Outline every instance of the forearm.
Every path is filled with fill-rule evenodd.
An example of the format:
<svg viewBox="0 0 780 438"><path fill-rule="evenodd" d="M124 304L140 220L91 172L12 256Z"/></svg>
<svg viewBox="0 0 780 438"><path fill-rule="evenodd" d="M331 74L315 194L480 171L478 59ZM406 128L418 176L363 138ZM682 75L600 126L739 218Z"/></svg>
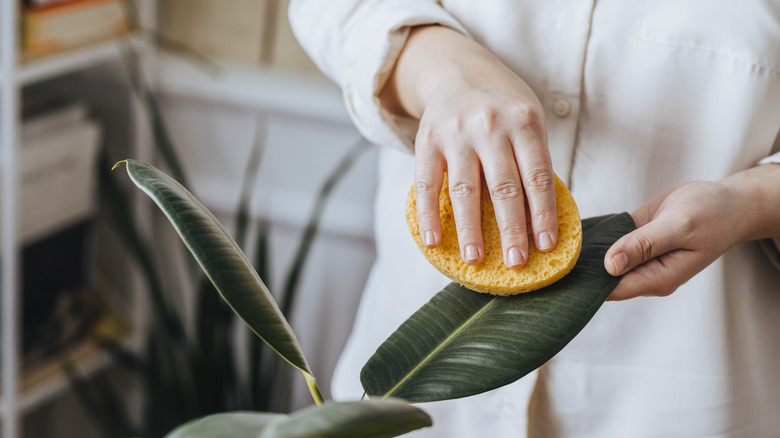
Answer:
<svg viewBox="0 0 780 438"><path fill-rule="evenodd" d="M769 164L758 166L735 173L722 181L723 184L735 191L744 199L744 223L745 227L742 240L753 240L780 236L780 165Z"/></svg>

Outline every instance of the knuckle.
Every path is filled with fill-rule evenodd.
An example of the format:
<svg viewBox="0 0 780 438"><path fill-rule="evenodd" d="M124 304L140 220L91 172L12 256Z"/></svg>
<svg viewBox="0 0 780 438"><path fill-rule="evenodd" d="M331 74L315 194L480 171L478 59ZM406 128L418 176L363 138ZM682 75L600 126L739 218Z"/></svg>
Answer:
<svg viewBox="0 0 780 438"><path fill-rule="evenodd" d="M522 104L515 106L512 110L512 116L516 123L520 129L537 130L543 125L543 117L541 112L528 105Z"/></svg>
<svg viewBox="0 0 780 438"><path fill-rule="evenodd" d="M522 194L522 188L519 183L512 181L502 181L491 185L490 189L491 197L494 201L507 201L516 200L520 198Z"/></svg>
<svg viewBox="0 0 780 438"><path fill-rule="evenodd" d="M525 184L527 189L536 192L545 192L554 189L555 183L553 172L549 169L545 168L537 168L529 171L525 176Z"/></svg>
<svg viewBox="0 0 780 438"><path fill-rule="evenodd" d="M430 182L423 180L416 180L414 186L415 184L415 191L417 194L426 195L434 193L434 187Z"/></svg>
<svg viewBox="0 0 780 438"><path fill-rule="evenodd" d="M634 237L634 246L642 262L649 261L652 257L654 246L653 240L648 236L644 234L640 234Z"/></svg>
<svg viewBox="0 0 780 438"><path fill-rule="evenodd" d="M457 223L456 225L457 233L459 237L459 240L474 240L476 236L481 235L481 229L479 225L480 224L463 223Z"/></svg>
<svg viewBox="0 0 780 438"><path fill-rule="evenodd" d="M547 223L555 219L557 219L557 215L555 210L548 208L542 208L533 212L532 218L533 216L534 223L539 224Z"/></svg>
<svg viewBox="0 0 780 438"><path fill-rule="evenodd" d="M427 125L421 125L418 130L415 141L415 147L429 147L436 143L437 137L435 131L432 126L425 124Z"/></svg>
<svg viewBox="0 0 780 438"><path fill-rule="evenodd" d="M438 211L432 211L426 210L424 211L418 210L418 222L425 224L431 224L435 222L439 218Z"/></svg>
<svg viewBox="0 0 780 438"><path fill-rule="evenodd" d="M507 224L502 226L500 231L501 236L505 239L514 240L527 234L527 230L524 224L516 223L511 224Z"/></svg>
<svg viewBox="0 0 780 438"><path fill-rule="evenodd" d="M451 134L462 135L465 130L465 125L463 116L459 114L455 114L445 118L440 125L444 130L446 132Z"/></svg>
<svg viewBox="0 0 780 438"><path fill-rule="evenodd" d="M476 126L489 132L493 132L497 128L499 121L499 112L496 108L487 106L476 109L473 118L473 122Z"/></svg>
<svg viewBox="0 0 780 438"><path fill-rule="evenodd" d="M694 215L684 212L679 215L678 220L678 229L683 236L690 236L694 234L698 227L697 219Z"/></svg>
<svg viewBox="0 0 780 438"><path fill-rule="evenodd" d="M450 188L450 196L457 199L469 198L473 196L477 193L477 188L473 183L466 181L454 181Z"/></svg>

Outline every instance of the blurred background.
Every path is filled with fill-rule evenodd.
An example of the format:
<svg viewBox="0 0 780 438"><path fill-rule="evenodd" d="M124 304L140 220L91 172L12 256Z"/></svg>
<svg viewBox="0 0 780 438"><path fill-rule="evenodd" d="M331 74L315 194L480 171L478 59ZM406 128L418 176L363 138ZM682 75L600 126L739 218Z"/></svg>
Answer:
<svg viewBox="0 0 780 438"><path fill-rule="evenodd" d="M197 270L168 222L130 181L123 169L110 170L114 163L128 157L152 163L178 179L209 207L240 243L287 314L327 398L330 377L352 324L359 296L373 260L372 211L377 151L353 129L336 86L320 74L295 41L287 22L287 0L0 0L0 321L0 424L3 438L52 437L160 436L186 419L227 410L291 411L312 403L304 383L286 364L278 363L232 315Z"/></svg>

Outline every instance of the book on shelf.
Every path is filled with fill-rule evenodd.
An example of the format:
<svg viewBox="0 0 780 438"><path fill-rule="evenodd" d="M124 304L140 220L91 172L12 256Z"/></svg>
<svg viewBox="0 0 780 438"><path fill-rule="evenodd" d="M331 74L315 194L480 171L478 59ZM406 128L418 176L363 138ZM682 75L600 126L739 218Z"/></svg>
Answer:
<svg viewBox="0 0 780 438"><path fill-rule="evenodd" d="M96 186L95 167L101 136L101 128L97 123L87 118L87 109L83 103L75 102L57 109L33 115L23 123L19 156L19 239L23 244L83 219L96 210Z"/></svg>
<svg viewBox="0 0 780 438"><path fill-rule="evenodd" d="M43 379L59 371L59 361L63 353L97 351L94 340L100 338L118 339L130 331L126 318L114 309L118 308L105 293L98 293L93 283L96 236L97 188L96 166L102 131L100 126L89 118L89 107L83 101L26 92L22 96L22 122L18 164L18 235L20 243L21 335L22 363L26 374L25 384Z"/></svg>
<svg viewBox="0 0 780 438"><path fill-rule="evenodd" d="M43 100L34 98L24 98L22 111L23 119L18 156L17 176L18 206L17 233L20 243L25 244L73 224L93 214L97 209L95 168L101 139L101 127L87 117L88 109L83 102L60 99Z"/></svg>
<svg viewBox="0 0 780 438"><path fill-rule="evenodd" d="M25 99L23 107L23 122L21 132L21 138L34 138L48 131L50 132L76 125L82 121L87 120L88 114L88 106L83 102L62 98L49 98L31 97Z"/></svg>
<svg viewBox="0 0 780 438"><path fill-rule="evenodd" d="M123 0L68 0L70 1L44 2L34 1L22 9L22 54L24 59L31 59L113 38L128 32L130 28Z"/></svg>
<svg viewBox="0 0 780 438"><path fill-rule="evenodd" d="M22 0L22 4L27 7L38 7L49 6L57 4L70 2L74 0Z"/></svg>
<svg viewBox="0 0 780 438"><path fill-rule="evenodd" d="M232 0L228 2L221 0L167 0L160 4L160 31L171 39L178 41L207 56L247 64L259 64L263 58L263 41L272 0Z"/></svg>
<svg viewBox="0 0 780 438"><path fill-rule="evenodd" d="M316 71L316 67L299 45L292 32L287 16L289 0L231 0L228 8L223 0L168 0L161 3L161 30L165 35L215 59L237 62L252 65L268 65L285 69Z"/></svg>

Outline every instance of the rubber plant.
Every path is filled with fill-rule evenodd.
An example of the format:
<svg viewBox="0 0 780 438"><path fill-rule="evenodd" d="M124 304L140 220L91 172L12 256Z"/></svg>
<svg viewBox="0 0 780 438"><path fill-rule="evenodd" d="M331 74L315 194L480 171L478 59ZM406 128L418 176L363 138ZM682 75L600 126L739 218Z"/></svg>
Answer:
<svg viewBox="0 0 780 438"><path fill-rule="evenodd" d="M185 423L166 436L170 438L268 437L392 437L433 424L424 411L409 404L463 397L491 390L513 382L544 363L564 347L589 321L620 280L604 271L602 259L607 250L618 238L634 229L632 218L626 213L583 220L583 251L573 271L562 280L539 291L510 297L495 297L476 293L452 283L413 315L381 346L362 371L361 380L371 399L365 401L323 402L314 375L290 326L260 277L240 248L212 214L189 191L163 172L143 162L126 160L116 165L124 164L133 183L149 196L163 212L222 298L249 327L282 358L300 371L309 388L316 406L289 415L258 412L228 412L211 415Z"/></svg>
<svg viewBox="0 0 780 438"><path fill-rule="evenodd" d="M192 419L220 412L243 410L288 412L290 376L281 359L256 336L237 336L237 330L245 329L192 258L186 269L173 269L155 250L157 242L145 227L141 227L131 209L133 197L118 173L112 171L107 151L103 149L98 166L101 209L110 224L108 228L121 240L131 259L140 270L145 292L148 297L150 319L139 348L128 348L121 338L112 335L97 339L101 346L129 376L139 382L140 415L131 415L132 408L110 376L101 374L86 379L71 362L66 353L60 358L78 399L102 435L121 437L133 436L160 437L176 426ZM233 226L236 241L243 247L254 246L254 268L267 283L270 276L270 220L262 216L250 221L250 201L255 198L258 174L265 146L267 121L261 117L256 121L255 138L246 164ZM282 313L286 316L292 312L299 283L318 231L325 205L334 188L369 147L365 140L359 138L329 173L319 190L292 262L275 296L280 298ZM122 53L130 87L149 121L154 146L162 162L185 187L187 179L155 93L150 88L143 73L142 59L132 43L122 45ZM162 49L175 49L176 54L194 62L194 67L218 76L219 70L211 61L184 45L147 30L143 33ZM194 292L194 309L190 313L178 305L190 289ZM250 229L255 226L255 241L249 242ZM161 215L154 215L151 220L158 221Z"/></svg>

